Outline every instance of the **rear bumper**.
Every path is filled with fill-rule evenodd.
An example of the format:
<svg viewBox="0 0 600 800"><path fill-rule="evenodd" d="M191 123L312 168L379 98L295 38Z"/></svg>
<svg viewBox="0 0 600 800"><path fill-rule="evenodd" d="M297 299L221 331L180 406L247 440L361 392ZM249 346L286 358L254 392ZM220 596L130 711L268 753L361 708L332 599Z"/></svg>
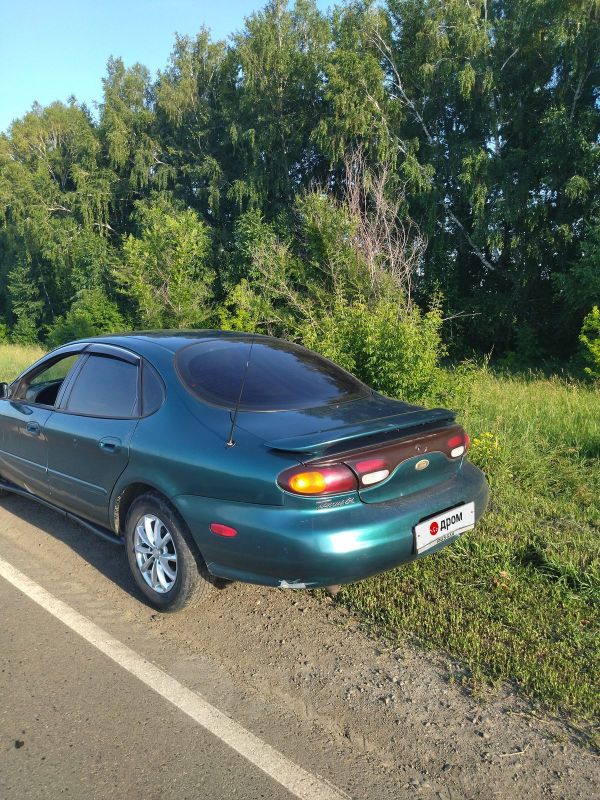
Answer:
<svg viewBox="0 0 600 800"><path fill-rule="evenodd" d="M479 519L487 506L489 491L483 472L465 461L457 475L450 480L404 498L382 503L363 504L356 495L347 505L329 509L275 507L218 500L189 495L174 497L173 501L186 521L211 573L219 577L263 585L296 588L315 587L354 582L416 559L413 527L423 519L465 502L475 502L475 520ZM210 532L209 526L214 520L235 527L239 534L232 538L219 537ZM450 543L451 539L426 552L435 552Z"/></svg>

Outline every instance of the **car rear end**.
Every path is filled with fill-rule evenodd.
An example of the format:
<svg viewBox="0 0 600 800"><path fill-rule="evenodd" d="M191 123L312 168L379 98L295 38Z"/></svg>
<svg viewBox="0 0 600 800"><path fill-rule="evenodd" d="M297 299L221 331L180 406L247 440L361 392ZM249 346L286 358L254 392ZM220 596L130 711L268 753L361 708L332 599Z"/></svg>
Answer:
<svg viewBox="0 0 600 800"><path fill-rule="evenodd" d="M264 384L268 382L269 404L292 386L301 386L305 375L296 376L304 357L300 347L276 344L277 351L290 352L294 360L290 374L284 375L286 361L277 354L277 369L272 368L270 352L258 353L257 362L246 368L250 395L227 415L235 427L231 437L239 451L229 447L231 459L246 459L254 447L263 483L269 487L270 503L240 500L234 494L208 500L189 495L176 497L178 508L193 531L211 573L224 578L282 587L319 587L356 581L441 549L472 528L483 513L488 501L488 486L482 473L466 460L469 439L452 412L445 409L428 410L380 396L358 382L344 384L347 374L311 353L307 366L307 400L313 397L316 376L334 374L331 384L322 383L321 391L338 392L318 405L290 407L260 407ZM196 392L215 391L216 381L206 388L198 385L211 361L205 357L183 366ZM236 343L232 339L214 350L221 364L226 363ZM234 355L240 364L251 362L250 342L245 353ZM214 404L227 400L212 396ZM232 395L234 381L226 390ZM218 379L224 383L222 368Z"/></svg>
<svg viewBox="0 0 600 800"><path fill-rule="evenodd" d="M375 433L347 443L330 443L322 452L314 441L308 445L314 452L280 450L291 444L265 441L260 444L281 458L287 457L292 465L272 475L281 499L277 505L223 499L207 504L203 498L178 497L180 511L195 531L204 531L199 545L212 574L225 578L266 585L294 588L317 587L354 582L437 551L474 527L488 504L488 485L481 471L465 459L469 438L447 411L448 421L425 423L429 412L421 411L420 424L402 431ZM238 431L239 446L244 447L246 432Z"/></svg>

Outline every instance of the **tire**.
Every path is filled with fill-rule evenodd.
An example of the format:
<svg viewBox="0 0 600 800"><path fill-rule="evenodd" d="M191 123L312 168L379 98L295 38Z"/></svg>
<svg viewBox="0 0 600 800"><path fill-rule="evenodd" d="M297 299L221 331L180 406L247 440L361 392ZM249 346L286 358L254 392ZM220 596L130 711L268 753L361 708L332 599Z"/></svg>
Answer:
<svg viewBox="0 0 600 800"><path fill-rule="evenodd" d="M178 513L159 494L147 493L136 499L128 511L125 530L125 541L128 563L136 584L150 605L163 612L174 612L188 606L195 605L207 599L213 588L206 566L188 529Z"/></svg>

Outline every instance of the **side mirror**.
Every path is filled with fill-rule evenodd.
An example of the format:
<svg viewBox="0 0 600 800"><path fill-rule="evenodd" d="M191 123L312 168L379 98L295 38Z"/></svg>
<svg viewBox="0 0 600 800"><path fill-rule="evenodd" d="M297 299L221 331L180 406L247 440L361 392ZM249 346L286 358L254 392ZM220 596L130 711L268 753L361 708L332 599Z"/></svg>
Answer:
<svg viewBox="0 0 600 800"><path fill-rule="evenodd" d="M9 397L9 384L5 382L0 382L0 399L8 399Z"/></svg>

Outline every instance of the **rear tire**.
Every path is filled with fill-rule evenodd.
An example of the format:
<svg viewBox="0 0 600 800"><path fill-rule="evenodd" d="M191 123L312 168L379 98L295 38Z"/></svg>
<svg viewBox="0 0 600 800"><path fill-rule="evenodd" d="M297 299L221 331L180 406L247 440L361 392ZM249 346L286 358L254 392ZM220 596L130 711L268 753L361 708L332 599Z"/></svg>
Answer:
<svg viewBox="0 0 600 800"><path fill-rule="evenodd" d="M213 587L204 562L188 529L178 513L159 494L147 493L136 499L128 511L125 532L125 541L128 563L136 584L148 602L155 608L164 612L173 612L206 600L211 593Z"/></svg>

